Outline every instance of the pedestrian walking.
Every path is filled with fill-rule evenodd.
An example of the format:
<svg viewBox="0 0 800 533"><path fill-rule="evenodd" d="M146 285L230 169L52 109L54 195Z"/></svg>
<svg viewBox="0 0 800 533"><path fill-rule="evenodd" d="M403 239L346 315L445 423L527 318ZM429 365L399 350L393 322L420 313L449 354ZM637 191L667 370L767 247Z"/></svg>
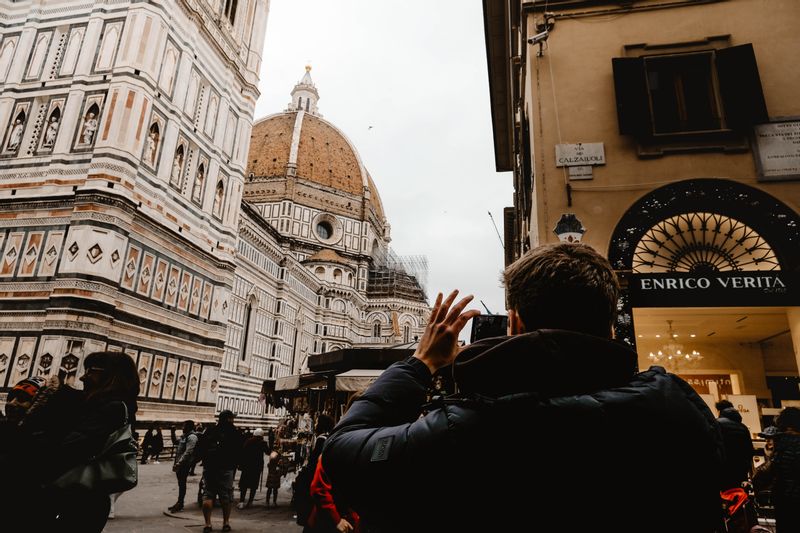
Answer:
<svg viewBox="0 0 800 533"><path fill-rule="evenodd" d="M251 437L245 441L242 452L239 468L241 472L239 483L240 493L240 502L237 508L242 509L250 506L254 499L255 493L259 485L259 481L264 468L264 456L269 453L269 448L263 437L264 433L262 429L256 429ZM249 497L245 504L245 496L249 489Z"/></svg>
<svg viewBox="0 0 800 533"><path fill-rule="evenodd" d="M198 439L194 432L194 422L191 420L186 420L183 424L181 438L177 438L174 425L171 429L171 439L176 451L172 470L175 472L178 484L178 498L175 504L170 507L169 511L173 513L179 512L184 509L184 503L187 487L187 478L194 461L195 451Z"/></svg>
<svg viewBox="0 0 800 533"><path fill-rule="evenodd" d="M211 519L212 515L214 500L218 498L223 514L223 532L232 531L229 523L233 496L233 489L234 475L242 447L242 439L241 435L234 425L235 414L229 410L224 410L219 413L217 425L208 429L198 445L198 453L203 462L203 480L204 487L202 507L205 525L202 533L210 533L212 529Z"/></svg>
<svg viewBox="0 0 800 533"><path fill-rule="evenodd" d="M580 244L557 244L532 249L503 273L508 303L508 336L484 339L459 350L459 333L479 311L464 311L472 296L456 302L457 290L445 298L439 293L415 355L390 366L351 407L328 439L322 459L324 470L336 488L370 527L384 532L499 531L620 531L660 533L717 531L722 522L719 491L723 455L719 428L711 411L686 382L657 366L637 374L637 353L612 338L612 326L617 319L619 286L609 262L590 247ZM426 404L426 393L435 372L446 368L453 374L459 395ZM501 453L516 444L520 419L531 431L510 469ZM497 460L487 460L487 440L497 444Z"/></svg>

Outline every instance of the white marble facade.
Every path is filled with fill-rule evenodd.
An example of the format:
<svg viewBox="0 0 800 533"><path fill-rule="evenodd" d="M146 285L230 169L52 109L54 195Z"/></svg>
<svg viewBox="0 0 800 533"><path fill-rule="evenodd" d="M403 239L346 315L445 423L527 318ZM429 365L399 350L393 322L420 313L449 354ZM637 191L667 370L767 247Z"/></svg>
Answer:
<svg viewBox="0 0 800 533"><path fill-rule="evenodd" d="M57 374L75 386L85 354L104 349L125 351L136 361L141 381L140 421L179 421L186 418L209 422L222 407L236 410L243 424L274 423L276 414L257 401L263 381L303 371L311 354L357 345L403 342L421 334L428 311L424 298L368 297L367 271L388 247L388 223L373 213L361 221L291 199L243 204L248 151L270 0L98 0L90 3L67 0L0 0L0 300L0 402L12 384L25 376ZM338 231L326 244L302 235L304 216L327 221ZM294 96L297 106L315 114L318 95L310 79ZM325 245L333 249L345 242L359 250L345 257L317 252ZM329 203L349 201L347 194L329 191Z"/></svg>
<svg viewBox="0 0 800 533"><path fill-rule="evenodd" d="M0 317L0 401L8 387L25 375L59 373L73 382L86 353L101 349L124 350L136 360L142 382L141 420L212 419L217 404L236 264L239 217L247 154L269 7L269 0L98 0L90 3L67 0L0 1L0 215L0 291L4 309Z"/></svg>

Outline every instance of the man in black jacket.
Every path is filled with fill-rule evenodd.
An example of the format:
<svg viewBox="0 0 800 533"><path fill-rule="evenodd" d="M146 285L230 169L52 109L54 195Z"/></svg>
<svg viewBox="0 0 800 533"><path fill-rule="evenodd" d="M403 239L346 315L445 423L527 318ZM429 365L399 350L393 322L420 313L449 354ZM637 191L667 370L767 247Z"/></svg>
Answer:
<svg viewBox="0 0 800 533"><path fill-rule="evenodd" d="M476 342L458 353L458 334L477 311L464 311L472 296L455 303L456 291L443 301L440 293L415 355L389 367L351 408L328 439L322 462L332 481L372 531L562 531L713 532L720 523L719 487L722 456L720 432L709 408L684 381L658 367L637 374L637 353L610 339L617 308L618 284L608 261L586 245L548 245L537 248L506 269L504 277L509 307L509 335ZM433 372L451 366L459 395L423 406Z"/></svg>
<svg viewBox="0 0 800 533"><path fill-rule="evenodd" d="M742 482L747 480L752 468L752 460L754 452L750 431L747 426L743 424L741 415L729 400L721 400L714 404L719 413L717 420L720 426L726 456L723 475L722 488L740 488Z"/></svg>
<svg viewBox="0 0 800 533"><path fill-rule="evenodd" d="M223 513L223 532L232 530L229 524L233 494L234 475L240 456L243 444L243 437L234 425L235 414L229 410L224 410L219 413L218 424L207 431L203 438L198 444L198 454L203 460L203 481L204 485L202 510L205 522L204 533L212 532L211 518L214 499L218 497Z"/></svg>

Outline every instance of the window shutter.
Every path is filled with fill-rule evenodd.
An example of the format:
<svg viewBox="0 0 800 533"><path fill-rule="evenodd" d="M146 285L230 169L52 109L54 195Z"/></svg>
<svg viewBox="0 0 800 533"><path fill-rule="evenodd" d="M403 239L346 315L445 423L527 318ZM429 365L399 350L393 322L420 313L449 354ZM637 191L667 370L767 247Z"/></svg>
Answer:
<svg viewBox="0 0 800 533"><path fill-rule="evenodd" d="M648 92L647 88L644 63L643 58L613 58L612 60L620 134L627 135L652 135L652 130Z"/></svg>
<svg viewBox="0 0 800 533"><path fill-rule="evenodd" d="M716 51L716 63L721 95L723 102L728 127L734 129L746 129L756 124L768 121L768 114L764 97L756 60L752 44L746 44Z"/></svg>

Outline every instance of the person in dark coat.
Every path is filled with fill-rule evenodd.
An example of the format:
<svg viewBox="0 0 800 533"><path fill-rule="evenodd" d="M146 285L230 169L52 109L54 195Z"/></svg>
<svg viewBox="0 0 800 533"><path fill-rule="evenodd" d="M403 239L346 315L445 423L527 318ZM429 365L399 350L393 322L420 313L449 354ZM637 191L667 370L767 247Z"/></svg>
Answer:
<svg viewBox="0 0 800 533"><path fill-rule="evenodd" d="M211 517L215 498L218 498L223 514L223 532L232 530L229 523L233 494L233 484L235 471L240 457L243 442L241 434L234 425L235 414L229 410L224 410L219 413L217 425L207 430L205 434L198 444L198 454L203 462L203 478L204 488L202 508L205 522L204 533L212 532Z"/></svg>
<svg viewBox="0 0 800 533"><path fill-rule="evenodd" d="M800 531L800 408L792 407L785 407L774 421L779 431L775 436L775 442L771 465L773 476L772 501L774 505L777 533L796 533Z"/></svg>
<svg viewBox="0 0 800 533"><path fill-rule="evenodd" d="M752 469L752 461L754 450L749 428L743 424L741 415L729 400L721 400L714 404L719 413L717 420L721 429L725 453L725 458L722 489L739 488L743 482L747 481Z"/></svg>
<svg viewBox="0 0 800 533"><path fill-rule="evenodd" d="M264 468L264 456L269 453L269 446L263 439L264 432L260 428L255 430L252 436L245 441L242 451L239 467L241 474L239 482L240 498L239 509L251 506ZM245 504L245 496L249 489L249 498Z"/></svg>
<svg viewBox="0 0 800 533"><path fill-rule="evenodd" d="M723 455L720 431L710 410L687 383L658 366L637 374L637 353L610 337L617 310L618 284L608 261L585 244L558 244L535 248L506 269L504 276L508 304L509 336L485 339L458 351L459 332L479 311L464 311L472 296L455 303L457 292L436 299L424 334L414 355L389 367L343 417L327 441L322 457L324 470L370 531L566 531L623 531L657 533L713 533L721 524L719 488ZM423 404L434 372L451 365L459 396ZM495 444L495 460L487 460L487 440ZM516 460L508 467L508 448L514 448ZM521 421L528 428L526 439L518 436Z"/></svg>

